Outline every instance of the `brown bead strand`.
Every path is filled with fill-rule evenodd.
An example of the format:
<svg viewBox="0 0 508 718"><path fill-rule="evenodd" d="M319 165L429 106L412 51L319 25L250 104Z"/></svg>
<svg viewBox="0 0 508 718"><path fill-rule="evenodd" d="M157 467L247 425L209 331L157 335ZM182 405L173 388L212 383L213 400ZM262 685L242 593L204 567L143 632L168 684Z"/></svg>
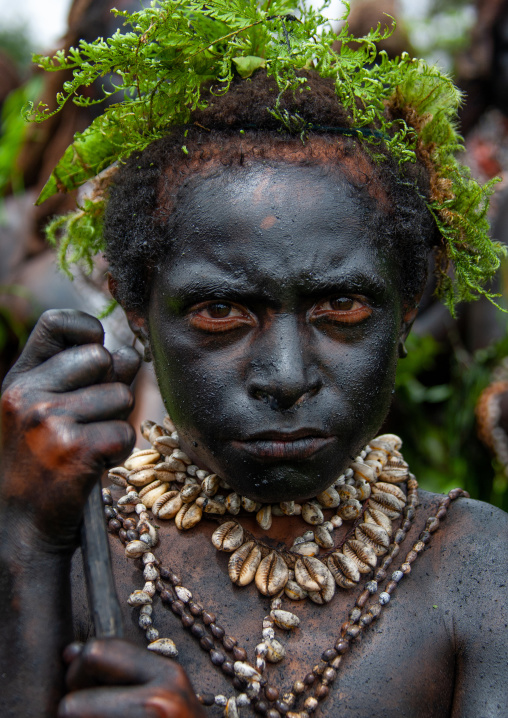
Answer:
<svg viewBox="0 0 508 718"><path fill-rule="evenodd" d="M462 489L458 488L450 491L448 495L440 500L438 510L435 516L428 517L424 530L420 533L419 538L407 554L400 570L396 571L392 574L392 580L386 585L386 591L380 594L379 600L362 613L358 619L361 625L360 630L352 637L346 629L346 636L342 636L336 641L334 649L328 649L323 652L321 664L314 668L313 672L305 677L304 682L296 681L292 690L302 699L304 693L314 684L317 677L321 674L322 678L315 690L314 695L305 699L304 704L305 711L287 713L287 718L305 718L305 714L315 712L319 702L329 695L329 687L335 679L343 656L350 648L352 639L358 637L364 629L380 616L383 608L389 603L391 595L402 578L411 572L411 565L422 552L431 539L431 535L437 531L440 525L440 521L446 517L447 511L452 501L460 497L469 498L469 494ZM413 508L413 514L417 504L417 489L418 485L415 478L411 477L408 487L408 504L405 509ZM405 510L406 517L403 523L407 521L414 521L414 515L409 519ZM329 664L326 668L322 668L323 663ZM379 576L379 568L374 574ZM364 596L364 591L359 598Z"/></svg>
<svg viewBox="0 0 508 718"><path fill-rule="evenodd" d="M278 698L279 692L277 688L268 686L265 679L261 679L266 700L259 698L252 702L255 711L270 718L281 718L281 714L289 718L309 718L316 710L320 702L327 697L341 663L342 657L350 648L352 641L360 636L361 632L380 616L383 608L389 603L391 595L403 577L411 572L411 565L423 551L444 518L452 501L462 496L468 498L469 494L461 489L454 489L440 501L436 515L429 517L418 539L407 554L399 570L394 572L384 591L380 593L378 602L364 609L370 595L377 592L377 584L385 580L387 571L411 527L416 515L418 483L412 474L408 482L408 499L404 510L401 528L396 531L385 558L374 573L374 581L369 581L366 588L357 599L355 608L351 611L350 619L341 626L341 634L334 647L324 651L320 663L301 681L295 681L292 692L284 694L282 700ZM189 628L199 641L201 648L209 654L213 665L220 665L225 675L234 676L233 662L225 660L221 663L223 655L216 647L212 637L204 644L208 626L216 639L221 638L225 650L233 653L233 659L245 661L247 656L246 651L238 647L236 639L228 636L216 622L215 615L205 611L201 605L194 602L188 604L189 613L185 612L185 603L176 598L174 586L181 586L180 579L167 568L160 567L160 576L172 584L170 593L161 579L155 583L163 603L169 603L172 609L180 618L185 628ZM109 530L113 533L118 533L124 543L131 539L127 537L127 531L134 531L135 520L127 518L119 520L110 493L106 488L102 493ZM213 705L220 696L214 697L211 693L198 696L203 705ZM235 677L233 683L236 688L243 686L246 682ZM294 711L295 703L303 701L304 710ZM199 629L195 628L195 617L201 617L203 621ZM321 676L312 696L305 696ZM120 534L123 529L126 535L125 541ZM217 663L211 656L218 656Z"/></svg>

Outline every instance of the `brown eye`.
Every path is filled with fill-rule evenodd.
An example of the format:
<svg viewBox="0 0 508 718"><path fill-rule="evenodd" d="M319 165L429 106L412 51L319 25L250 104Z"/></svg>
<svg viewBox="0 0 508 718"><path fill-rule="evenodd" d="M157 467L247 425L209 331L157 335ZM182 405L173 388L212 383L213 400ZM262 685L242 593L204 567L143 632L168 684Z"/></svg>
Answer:
<svg viewBox="0 0 508 718"><path fill-rule="evenodd" d="M361 322L372 314L372 309L363 297L338 296L318 302L313 308L310 314L310 321L322 320L324 321L328 320L334 323L350 324L356 324Z"/></svg>
<svg viewBox="0 0 508 718"><path fill-rule="evenodd" d="M219 319L227 317L231 311L231 305L224 303L215 303L208 306L208 313L210 317Z"/></svg>
<svg viewBox="0 0 508 718"><path fill-rule="evenodd" d="M353 309L355 304L355 300L351 298L347 297L338 297L330 300L330 306L333 311L337 310L341 311Z"/></svg>
<svg viewBox="0 0 508 718"><path fill-rule="evenodd" d="M192 308L189 314L189 321L192 326L197 329L209 332L223 332L245 326L256 326L256 319L246 308L225 302L217 301L211 301L202 303Z"/></svg>

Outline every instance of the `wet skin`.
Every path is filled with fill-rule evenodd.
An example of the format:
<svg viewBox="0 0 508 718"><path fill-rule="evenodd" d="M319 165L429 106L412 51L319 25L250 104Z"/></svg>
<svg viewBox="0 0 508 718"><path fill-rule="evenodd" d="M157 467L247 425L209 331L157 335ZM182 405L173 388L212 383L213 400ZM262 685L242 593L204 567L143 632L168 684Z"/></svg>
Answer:
<svg viewBox="0 0 508 718"><path fill-rule="evenodd" d="M206 179L188 191L179 210L171 253L161 261L153 282L149 312L149 331L156 372L165 404L179 431L183 448L194 461L222 475L237 492L262 501L298 500L314 496L328 486L345 468L382 423L391 401L399 336L405 332L396 254L376 248L372 240L374 215L366 200L339 176L324 176L319 168L280 165L230 172Z"/></svg>

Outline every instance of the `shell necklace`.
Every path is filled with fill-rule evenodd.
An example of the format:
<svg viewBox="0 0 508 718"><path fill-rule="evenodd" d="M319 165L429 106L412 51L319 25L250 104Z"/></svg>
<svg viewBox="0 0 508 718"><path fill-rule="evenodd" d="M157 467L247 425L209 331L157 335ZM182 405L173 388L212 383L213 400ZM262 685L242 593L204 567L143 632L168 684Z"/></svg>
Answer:
<svg viewBox="0 0 508 718"><path fill-rule="evenodd" d="M203 705L223 706L225 718L238 718L241 707L249 705L268 718L309 718L329 692L345 654L368 626L377 619L400 581L411 573L411 565L423 551L446 514L451 501L468 494L457 488L441 499L437 514L428 518L425 529L373 603L375 597L415 518L418 486L399 452L401 440L393 435L385 435L372 441L343 475L305 510L301 506L301 517L315 528L296 539L289 552L273 551L255 539L246 537L238 521L224 521L213 534L213 543L219 550L233 552L228 566L230 578L237 585L246 585L254 579L259 592L272 597L270 613L262 621L262 639L255 649L255 662L249 663L247 654L217 621L217 617L193 599L192 593L167 565L163 566L152 552L158 540L148 509L158 518L174 518L178 529L192 528L206 512L220 519L227 512L236 516L239 503L248 511L255 511L258 522L266 521L267 509L234 494L218 495L219 487L227 492L230 488L217 477L195 467L179 448L176 430L168 418L162 427L151 422L143 422L142 431L152 444L152 449L134 452L124 466L110 470L109 479L127 490L115 507L109 489L102 490L110 532L119 534L129 558L142 559L144 587L130 594L128 604L140 609L138 623L145 633L149 649L175 659L179 653L171 638L161 638L152 620L152 598L158 593L162 602L180 618L183 626L193 634L214 665L233 681L236 692L230 697L205 693L197 694ZM284 660L285 648L275 636L275 629L296 630L301 622L294 613L282 609L283 595L295 601L307 598L321 605L331 600L336 586L349 589L358 583L363 572L372 574L333 645L323 651L318 664L283 694L264 677L266 664ZM352 506L355 514L353 527L339 549L332 545L331 532L341 524L347 508ZM327 523L320 515L325 508L337 509L336 515ZM288 503L271 508L270 514L287 513ZM402 513L402 523L392 536L392 521ZM172 516L159 514L170 501ZM404 482L407 486L407 495L394 484ZM329 549L324 558L317 555L318 549ZM295 505L289 505L290 513L299 513ZM169 490L171 483L181 484L180 488ZM375 567L379 556L384 556L380 566Z"/></svg>
<svg viewBox="0 0 508 718"><path fill-rule="evenodd" d="M140 557L156 539L155 528L149 523L148 508L157 520L173 520L180 531L190 529L205 517L219 519L220 524L212 536L213 545L220 551L231 553L228 576L236 586L246 586L253 581L262 595L274 596L284 590L287 597L293 600L308 598L316 603L328 603L333 597L336 586L346 589L354 587L362 576L376 568L379 557L388 552L393 520L399 518L406 504L406 494L397 484L406 482L409 476L408 466L399 451L402 442L396 435L386 434L371 441L343 474L327 489L302 505L291 501L278 504L259 504L234 492L218 476L198 469L179 447L178 433L167 416L163 426L147 421L142 424L142 433L151 443L151 449L134 451L124 465L109 471L109 480L126 488L126 493L118 502L118 510L124 514L133 513L139 504L144 505L145 525L138 528L139 538L127 543L126 554L132 558ZM243 509L254 514L261 529L270 530L273 515L298 515L312 528L297 537L289 550L274 550L247 533L238 520L226 520L225 513L235 516ZM340 545L335 545L333 531L341 526L344 521L354 521L352 527ZM329 508L335 512L329 521L325 520L324 512Z"/></svg>

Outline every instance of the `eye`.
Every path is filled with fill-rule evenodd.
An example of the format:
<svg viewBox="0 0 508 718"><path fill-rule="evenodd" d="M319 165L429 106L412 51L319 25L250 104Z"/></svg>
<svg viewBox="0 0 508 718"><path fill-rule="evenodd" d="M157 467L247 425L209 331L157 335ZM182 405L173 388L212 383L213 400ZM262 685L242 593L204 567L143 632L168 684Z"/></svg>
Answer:
<svg viewBox="0 0 508 718"><path fill-rule="evenodd" d="M199 304L191 309L189 315L189 322L194 328L210 332L222 332L238 328L244 326L255 326L256 321L252 314L245 308L228 302L218 301L209 301Z"/></svg>
<svg viewBox="0 0 508 718"><path fill-rule="evenodd" d="M345 324L356 324L361 322L372 314L372 308L369 306L364 298L345 295L333 297L319 302L311 309L310 321L323 320L329 319L333 322L339 322Z"/></svg>

